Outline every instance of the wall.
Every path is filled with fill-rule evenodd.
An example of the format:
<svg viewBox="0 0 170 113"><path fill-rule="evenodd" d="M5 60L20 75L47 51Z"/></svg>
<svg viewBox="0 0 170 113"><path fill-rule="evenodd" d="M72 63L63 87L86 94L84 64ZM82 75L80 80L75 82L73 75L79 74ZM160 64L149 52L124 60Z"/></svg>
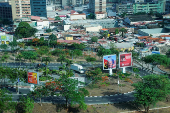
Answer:
<svg viewBox="0 0 170 113"><path fill-rule="evenodd" d="M64 31L65 31L69 30L71 25L64 25Z"/></svg>
<svg viewBox="0 0 170 113"><path fill-rule="evenodd" d="M49 21L43 21L43 25L45 28L49 28Z"/></svg>
<svg viewBox="0 0 170 113"><path fill-rule="evenodd" d="M87 27L85 28L87 33L87 31L90 32L100 32L100 29L102 29L102 26L98 26L96 27Z"/></svg>
<svg viewBox="0 0 170 113"><path fill-rule="evenodd" d="M86 19L86 15L70 15L70 20L75 20Z"/></svg>
<svg viewBox="0 0 170 113"><path fill-rule="evenodd" d="M105 14L96 14L96 19L102 19L106 17Z"/></svg>

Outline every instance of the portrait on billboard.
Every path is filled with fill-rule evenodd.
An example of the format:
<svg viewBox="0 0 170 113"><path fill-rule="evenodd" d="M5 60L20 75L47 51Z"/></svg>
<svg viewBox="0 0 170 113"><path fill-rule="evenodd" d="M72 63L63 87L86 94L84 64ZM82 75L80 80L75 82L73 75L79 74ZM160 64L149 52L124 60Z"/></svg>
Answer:
<svg viewBox="0 0 170 113"><path fill-rule="evenodd" d="M28 72L28 83L38 84L38 77L37 73L33 72Z"/></svg>
<svg viewBox="0 0 170 113"><path fill-rule="evenodd" d="M119 66L120 68L124 67L128 67L132 66L132 54L130 53L121 53L123 54L119 54Z"/></svg>
<svg viewBox="0 0 170 113"><path fill-rule="evenodd" d="M103 56L103 70L115 69L116 67L116 55L106 55L108 56Z"/></svg>

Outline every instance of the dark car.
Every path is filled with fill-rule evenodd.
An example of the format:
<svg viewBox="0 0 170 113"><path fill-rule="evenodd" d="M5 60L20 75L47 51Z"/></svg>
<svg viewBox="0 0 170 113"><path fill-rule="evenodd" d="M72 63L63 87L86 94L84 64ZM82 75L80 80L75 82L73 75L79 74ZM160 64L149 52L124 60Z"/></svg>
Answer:
<svg viewBox="0 0 170 113"><path fill-rule="evenodd" d="M38 68L42 68L47 66L44 64L37 64L36 68L37 67Z"/></svg>

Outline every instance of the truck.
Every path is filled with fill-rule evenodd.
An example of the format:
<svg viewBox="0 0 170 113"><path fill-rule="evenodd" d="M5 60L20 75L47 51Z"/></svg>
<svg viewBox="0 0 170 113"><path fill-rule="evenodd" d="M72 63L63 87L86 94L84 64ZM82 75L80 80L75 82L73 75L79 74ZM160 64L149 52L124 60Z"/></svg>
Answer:
<svg viewBox="0 0 170 113"><path fill-rule="evenodd" d="M82 66L78 64L71 64L71 65L70 69L76 71L80 73L85 73L85 71L83 67L84 66Z"/></svg>

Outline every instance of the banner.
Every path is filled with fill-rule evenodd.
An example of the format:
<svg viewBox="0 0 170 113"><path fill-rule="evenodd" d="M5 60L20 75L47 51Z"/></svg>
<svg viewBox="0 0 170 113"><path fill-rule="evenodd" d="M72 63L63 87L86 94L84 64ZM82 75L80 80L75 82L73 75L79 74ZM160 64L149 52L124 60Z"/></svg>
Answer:
<svg viewBox="0 0 170 113"><path fill-rule="evenodd" d="M1 40L3 41L6 40L6 36L1 36Z"/></svg>
<svg viewBox="0 0 170 113"><path fill-rule="evenodd" d="M27 73L28 75L28 83L39 84L39 77L37 73L33 72L29 72Z"/></svg>
<svg viewBox="0 0 170 113"><path fill-rule="evenodd" d="M117 68L116 67L116 55L106 55L108 56L103 56L103 70L108 70Z"/></svg>
<svg viewBox="0 0 170 113"><path fill-rule="evenodd" d="M123 54L119 54L119 68L127 67L131 67L132 65L132 53L121 53Z"/></svg>

